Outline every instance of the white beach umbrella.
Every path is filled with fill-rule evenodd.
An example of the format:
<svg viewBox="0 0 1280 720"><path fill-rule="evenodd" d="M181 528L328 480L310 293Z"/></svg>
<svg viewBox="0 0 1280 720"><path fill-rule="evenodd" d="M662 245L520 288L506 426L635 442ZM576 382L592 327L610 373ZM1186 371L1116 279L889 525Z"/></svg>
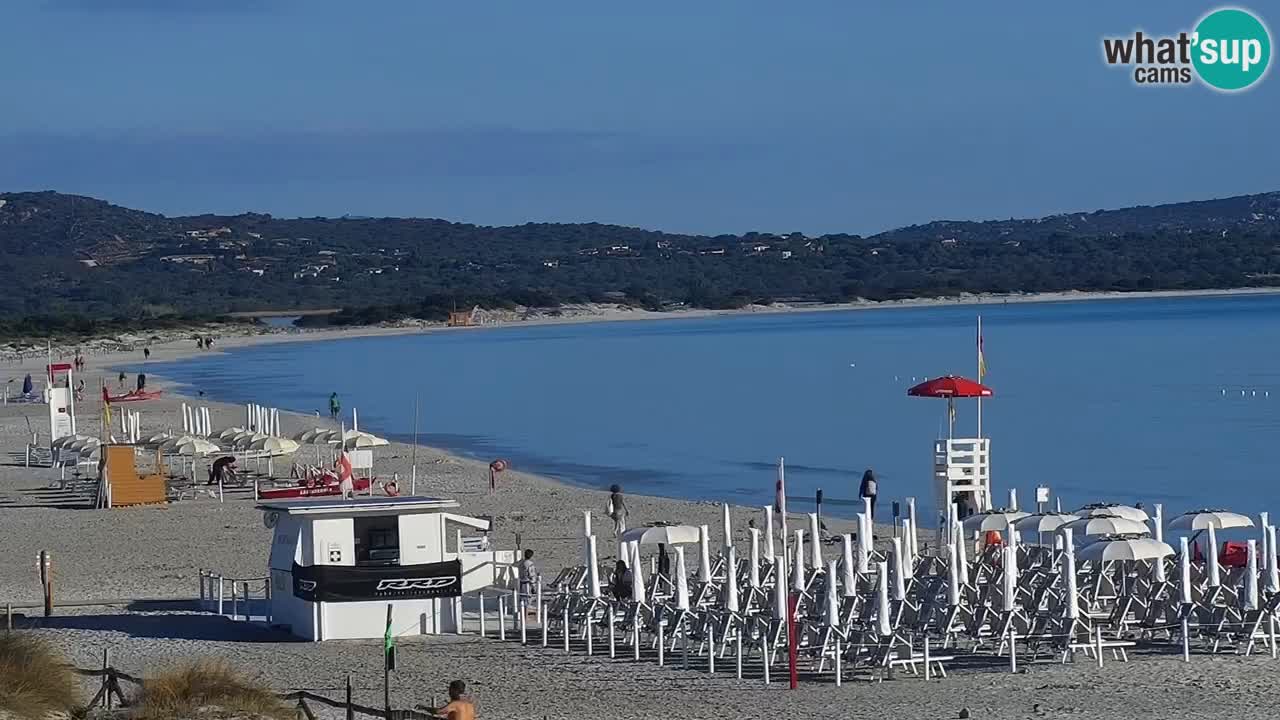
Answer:
<svg viewBox="0 0 1280 720"><path fill-rule="evenodd" d="M1059 527L1071 521L1079 519L1079 516L1067 513L1046 512L1032 514L1016 520L1013 524L1016 531L1026 534L1032 534L1051 533L1057 531Z"/></svg>
<svg viewBox="0 0 1280 720"><path fill-rule="evenodd" d="M765 553L770 560L775 557L776 551L773 521L773 508L769 504L763 507L765 515Z"/></svg>
<svg viewBox="0 0 1280 720"><path fill-rule="evenodd" d="M332 430L326 428L314 427L302 431L293 436L293 440L302 444L323 444L328 442L332 435Z"/></svg>
<svg viewBox="0 0 1280 720"><path fill-rule="evenodd" d="M91 439L90 436L79 434L74 434L61 437L51 442L50 447L53 449L63 449L74 443L89 439Z"/></svg>
<svg viewBox="0 0 1280 720"><path fill-rule="evenodd" d="M1194 531L1207 530L1211 527L1218 530L1250 527L1254 527L1254 522L1249 516L1224 510L1206 510L1188 512L1174 518L1168 524L1168 528L1173 530Z"/></svg>
<svg viewBox="0 0 1280 720"><path fill-rule="evenodd" d="M1081 547L1078 554L1079 559L1092 562L1137 561L1158 560L1174 554L1173 548L1166 543L1147 537L1122 537L1101 537Z"/></svg>
<svg viewBox="0 0 1280 720"><path fill-rule="evenodd" d="M843 576L844 594L847 598L856 594L856 570L853 547L853 539L852 534L844 534L842 537L842 554Z"/></svg>
<svg viewBox="0 0 1280 720"><path fill-rule="evenodd" d="M828 563L826 583L826 608L825 619L828 627L834 627L838 625L839 621L839 597L837 583L837 561L833 560Z"/></svg>
<svg viewBox="0 0 1280 720"><path fill-rule="evenodd" d="M229 427L219 432L216 437L219 440L227 441L233 439L243 433L248 432L246 428L242 427Z"/></svg>
<svg viewBox="0 0 1280 720"><path fill-rule="evenodd" d="M149 436L147 439L143 440L141 444L147 447L156 448L175 437L177 437L170 433L165 432Z"/></svg>
<svg viewBox="0 0 1280 720"><path fill-rule="evenodd" d="M1220 571L1215 526L1211 524L1206 528L1207 536L1208 552L1205 553L1208 576L1208 585L1211 587L1217 587L1221 585Z"/></svg>
<svg viewBox="0 0 1280 720"><path fill-rule="evenodd" d="M601 587L599 569L599 563L596 536L592 535L586 538L587 542L588 569L589 575L589 587L590 597L599 599L601 596Z"/></svg>
<svg viewBox="0 0 1280 720"><path fill-rule="evenodd" d="M821 535L817 513L808 513L810 553L809 566L816 570L820 570L824 567L821 549Z"/></svg>
<svg viewBox="0 0 1280 720"><path fill-rule="evenodd" d="M711 582L711 568L709 550L709 529L707 525L701 525L699 528L699 535L698 539L699 547L699 579L701 583L706 584Z"/></svg>
<svg viewBox="0 0 1280 720"><path fill-rule="evenodd" d="M749 568L748 579L748 586L753 589L760 588L760 531L756 528L749 528L750 540Z"/></svg>
<svg viewBox="0 0 1280 720"><path fill-rule="evenodd" d="M1268 545L1270 549L1266 554L1265 565L1267 581L1266 586L1267 591L1271 593L1280 592L1280 559L1278 559L1276 549L1276 530L1275 526L1267 526Z"/></svg>
<svg viewBox="0 0 1280 720"><path fill-rule="evenodd" d="M877 563L878 584L877 597L877 631L880 637L886 637L892 634L892 627L890 615L888 584L888 564L882 561Z"/></svg>
<svg viewBox="0 0 1280 720"><path fill-rule="evenodd" d="M782 578L778 578L774 585L774 613L776 618L781 621L786 621L789 606L786 585ZM776 568L781 568L784 566L785 559L781 556L776 556L774 560Z"/></svg>
<svg viewBox="0 0 1280 720"><path fill-rule="evenodd" d="M1259 608L1258 559L1258 551L1256 539L1251 538L1247 541L1248 545L1247 565L1245 581L1245 597L1244 602L1246 610L1254 610Z"/></svg>
<svg viewBox="0 0 1280 720"><path fill-rule="evenodd" d="M860 574L870 574L870 560L872 529L872 523L869 515L864 512L858 515L859 527L858 531L857 556L857 569Z"/></svg>
<svg viewBox="0 0 1280 720"><path fill-rule="evenodd" d="M1180 571L1180 579L1179 583L1180 595L1180 601L1183 606L1191 605L1193 601L1189 544L1188 538L1184 536L1180 538L1180 551L1179 555Z"/></svg>
<svg viewBox="0 0 1280 720"><path fill-rule="evenodd" d="M1073 538L1073 532L1069 527L1063 530L1065 552L1062 565L1067 602L1066 607L1066 616L1073 620L1079 617L1078 591L1076 571L1076 559Z"/></svg>
<svg viewBox="0 0 1280 720"><path fill-rule="evenodd" d="M1094 516L1117 516L1144 523L1150 519L1145 511L1136 507L1115 503L1093 503L1082 507L1074 513L1083 517Z"/></svg>
<svg viewBox="0 0 1280 720"><path fill-rule="evenodd" d="M959 577L961 584L967 586L969 583L969 574L968 551L969 541L959 521L955 521L954 526L955 537L958 539L957 546L957 557L959 573Z"/></svg>
<svg viewBox="0 0 1280 720"><path fill-rule="evenodd" d="M903 544L901 538L896 537L892 539L892 559L893 579L894 583L893 590L893 599L896 601L901 601L905 599L905 567L903 553Z"/></svg>
<svg viewBox="0 0 1280 720"><path fill-rule="evenodd" d="M341 436L344 449L359 449L376 447L389 445L389 441L369 433L363 431L353 430L349 430ZM337 436L330 442L338 442Z"/></svg>
<svg viewBox="0 0 1280 720"><path fill-rule="evenodd" d="M81 453L83 454L86 450L91 450L101 445L101 441L97 438L85 436L75 436L72 441L64 445L63 449Z"/></svg>
<svg viewBox="0 0 1280 720"><path fill-rule="evenodd" d="M1016 594L1018 579L1017 551L1015 547L1011 545L1005 545L1002 549L1003 560L1002 575L1002 611L1007 612L1013 612L1015 605Z"/></svg>
<svg viewBox="0 0 1280 720"><path fill-rule="evenodd" d="M736 568L736 552L734 547L731 545L725 549L727 567L726 571L725 592L725 606L727 611L731 613L737 613L739 610L739 593Z"/></svg>
<svg viewBox="0 0 1280 720"><path fill-rule="evenodd" d="M1144 521L1117 516L1097 515L1080 518L1063 524L1060 529L1069 528L1077 535L1082 536L1105 535L1118 535L1147 534L1148 528Z"/></svg>
<svg viewBox="0 0 1280 720"><path fill-rule="evenodd" d="M1019 511L993 510L972 515L962 521L962 526L966 533L995 531L1000 532L1006 531L1011 523L1027 516L1027 513Z"/></svg>
<svg viewBox="0 0 1280 720"><path fill-rule="evenodd" d="M665 544L670 545L699 543L700 532L698 527L686 525L655 525L633 528L624 532L620 539L625 542L636 542L640 544Z"/></svg>
<svg viewBox="0 0 1280 720"><path fill-rule="evenodd" d="M803 550L804 546L804 530L795 530L795 545L796 551L794 555L792 586L795 591L799 592L803 592L805 588L805 563Z"/></svg>
<svg viewBox="0 0 1280 720"><path fill-rule="evenodd" d="M960 605L961 591L961 584L959 580L958 551L955 543L947 543L947 575L948 603L950 607L956 607Z"/></svg>
<svg viewBox="0 0 1280 720"><path fill-rule="evenodd" d="M642 561L639 543L631 543L632 552L631 556L632 560L632 600L637 603L643 603L645 600L645 586L642 565Z"/></svg>
<svg viewBox="0 0 1280 720"><path fill-rule="evenodd" d="M722 525L723 541L722 548L727 548L733 545L730 509L727 503L722 503Z"/></svg>
<svg viewBox="0 0 1280 720"><path fill-rule="evenodd" d="M297 442L290 439L274 436L267 437L258 439L250 444L249 449L264 452L272 456L279 456L292 454L298 450L300 446Z"/></svg>
<svg viewBox="0 0 1280 720"><path fill-rule="evenodd" d="M688 577L685 556L683 547L677 546L674 549L676 556L676 607L680 610L689 610L690 601L688 583Z"/></svg>

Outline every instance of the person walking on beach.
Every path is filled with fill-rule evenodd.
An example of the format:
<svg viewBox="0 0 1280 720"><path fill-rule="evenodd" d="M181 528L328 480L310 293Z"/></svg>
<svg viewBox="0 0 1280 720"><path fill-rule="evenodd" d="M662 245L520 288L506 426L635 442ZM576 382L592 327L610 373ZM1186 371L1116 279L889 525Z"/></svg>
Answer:
<svg viewBox="0 0 1280 720"><path fill-rule="evenodd" d="M332 392L329 401L329 407L331 419L337 419L341 410L341 405L336 392Z"/></svg>
<svg viewBox="0 0 1280 720"><path fill-rule="evenodd" d="M878 483L873 470L869 467L863 475L860 487L859 494L862 498L869 499L871 512L871 520L875 520L875 515L878 490Z"/></svg>
<svg viewBox="0 0 1280 720"><path fill-rule="evenodd" d="M151 353L149 347L144 347L144 360L149 360L149 358Z"/></svg>
<svg viewBox="0 0 1280 720"><path fill-rule="evenodd" d="M610 486L610 496L606 510L606 515L613 520L615 538L619 537L626 531L626 523L627 509L623 497L621 487L617 483Z"/></svg>
<svg viewBox="0 0 1280 720"><path fill-rule="evenodd" d="M453 680L448 687L448 691L450 702L442 708L429 708L428 711L435 716L447 720L472 720L476 717L474 704L465 697L466 685L463 680Z"/></svg>

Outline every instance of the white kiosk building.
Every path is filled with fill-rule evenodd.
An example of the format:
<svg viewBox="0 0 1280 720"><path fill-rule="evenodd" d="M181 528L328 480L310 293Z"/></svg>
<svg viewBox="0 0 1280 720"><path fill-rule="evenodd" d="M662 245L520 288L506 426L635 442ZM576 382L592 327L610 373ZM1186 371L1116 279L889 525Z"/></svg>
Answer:
<svg viewBox="0 0 1280 720"><path fill-rule="evenodd" d="M462 594L509 582L515 559L513 552L487 549L485 539L467 544L461 530L489 532L490 521L448 512L459 505L453 500L416 497L361 497L352 499L278 501L260 504L266 526L274 531L269 562L272 624L288 626L293 635L309 640L382 638L386 628L388 603L393 607L392 627L395 635L451 633L461 630Z"/></svg>

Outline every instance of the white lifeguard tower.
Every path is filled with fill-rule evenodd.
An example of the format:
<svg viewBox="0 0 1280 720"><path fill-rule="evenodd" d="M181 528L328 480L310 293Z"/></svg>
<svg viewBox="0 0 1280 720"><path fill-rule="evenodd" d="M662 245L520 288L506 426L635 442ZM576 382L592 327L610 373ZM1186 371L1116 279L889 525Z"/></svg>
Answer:
<svg viewBox="0 0 1280 720"><path fill-rule="evenodd" d="M70 363L49 363L46 368L46 377L45 400L48 405L50 422L50 449L53 441L76 434L76 427L73 367Z"/></svg>
<svg viewBox="0 0 1280 720"><path fill-rule="evenodd" d="M461 628L462 594L509 582L515 552L488 549L487 537L468 543L461 530L489 532L490 521L448 512L459 506L455 500L414 497L362 497L351 499L278 501L260 504L266 526L274 532L269 563L272 622L287 627L293 635L312 641L383 638L386 627L388 603L393 606L393 629L396 635L451 633ZM451 531L455 548L448 548Z"/></svg>
<svg viewBox="0 0 1280 720"><path fill-rule="evenodd" d="M936 508L946 508L949 502L959 502L967 511L965 515L990 510L992 506L990 467L990 438L948 438L936 440L934 444L934 464L933 468L936 494Z"/></svg>

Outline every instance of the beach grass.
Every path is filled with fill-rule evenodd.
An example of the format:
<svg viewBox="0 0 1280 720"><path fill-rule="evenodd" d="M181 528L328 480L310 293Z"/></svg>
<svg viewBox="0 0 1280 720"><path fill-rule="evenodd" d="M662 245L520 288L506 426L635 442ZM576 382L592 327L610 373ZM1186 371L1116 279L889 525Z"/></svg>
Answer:
<svg viewBox="0 0 1280 720"><path fill-rule="evenodd" d="M9 631L0 633L0 710L21 718L42 719L54 713L72 713L77 707L77 681L73 670L59 653L42 640L29 634Z"/></svg>
<svg viewBox="0 0 1280 720"><path fill-rule="evenodd" d="M266 686L248 678L236 671L225 660L201 659L145 680L138 696L133 699L134 712L132 717L138 720L168 720L181 717L192 717L210 712L220 715L231 714L239 717L274 718L285 720L294 717L293 711Z"/></svg>

